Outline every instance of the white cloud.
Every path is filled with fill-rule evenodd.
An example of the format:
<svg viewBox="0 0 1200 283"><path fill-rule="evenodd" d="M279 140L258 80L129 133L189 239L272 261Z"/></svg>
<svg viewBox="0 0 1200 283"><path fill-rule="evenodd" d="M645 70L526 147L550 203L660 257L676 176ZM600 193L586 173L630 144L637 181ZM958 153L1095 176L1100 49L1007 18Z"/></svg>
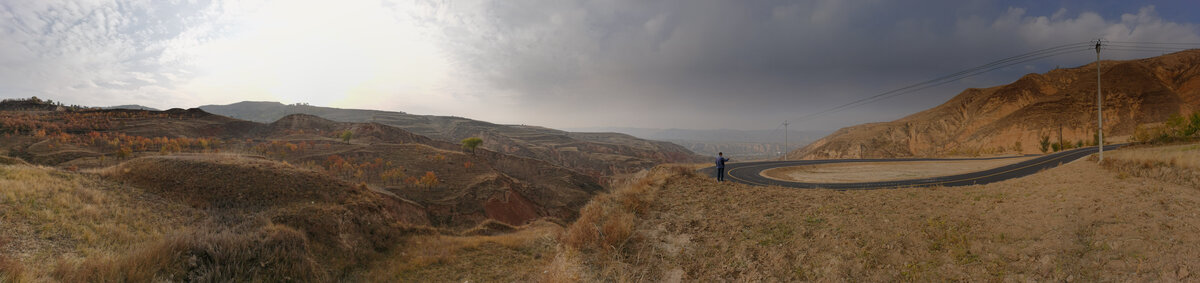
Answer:
<svg viewBox="0 0 1200 283"><path fill-rule="evenodd" d="M185 107L252 99L466 116L498 122L574 126L637 125L675 127L739 127L767 120L782 120L917 81L935 77L1022 52L1102 37L1111 41L1168 42L1200 42L1200 27L1196 23L1165 20L1151 5L1114 17L1110 11L1056 9L1041 11L986 1L909 2L889 1L790 1L785 3L675 0L647 2L597 1L373 1L303 1L259 0L165 1L66 0L0 2L0 97L37 96L71 103L102 105L137 103L159 108ZM1036 71L1046 64L1070 66L1087 62L1092 54L1051 58L969 81L970 85L1006 83L1014 73ZM966 81L935 94L896 102L877 111L880 119L922 109L969 85ZM1116 50L1105 57L1115 59L1157 55Z"/></svg>

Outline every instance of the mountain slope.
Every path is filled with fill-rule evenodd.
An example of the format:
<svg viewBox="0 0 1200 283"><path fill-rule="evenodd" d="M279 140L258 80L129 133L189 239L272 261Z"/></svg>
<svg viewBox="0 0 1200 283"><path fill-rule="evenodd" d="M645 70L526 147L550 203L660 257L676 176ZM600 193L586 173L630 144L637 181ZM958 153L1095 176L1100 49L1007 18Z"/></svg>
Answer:
<svg viewBox="0 0 1200 283"><path fill-rule="evenodd" d="M0 142L0 154L15 157L34 164L56 166L67 170L90 169L114 166L149 156L232 154L268 159L323 173L351 184L368 185L372 190L420 204L425 222L438 227L465 229L489 219L513 225L520 225L541 217L572 219L578 215L578 208L602 188L593 177L541 160L494 152L486 149L464 153L457 144L436 140L383 124L339 122L304 114L290 115L270 124L251 122L208 113L199 109L173 109L165 111L124 110L38 111L0 111L0 131L6 135ZM353 134L349 141L339 137L345 131ZM218 182L212 187L223 187L229 185ZM227 178L216 181L239 183ZM182 169L181 174L194 174ZM153 179L171 184L168 180Z"/></svg>
<svg viewBox="0 0 1200 283"><path fill-rule="evenodd" d="M941 105L891 122L871 123L844 128L803 148L789 153L790 159L884 158L1009 153L1038 153L1040 138L1047 137L1058 143L1060 133L1064 144L1093 143L1096 126L1096 67L1094 63L1076 68L1054 70L1043 74L1029 74L1010 84L982 89L968 89ZM1136 60L1101 62L1101 80L1104 97L1104 130L1107 142L1125 140L1139 125L1164 121L1172 115L1200 110L1200 50L1190 50L1156 57Z"/></svg>
<svg viewBox="0 0 1200 283"><path fill-rule="evenodd" d="M692 161L700 160L695 154L681 146L667 142L645 140L618 133L575 133L541 127L521 125L504 125L451 116L414 115L401 112L333 108L304 105L286 105L275 102L242 102L228 105L206 105L199 108L212 113L259 122L271 122L290 114L309 114L336 121L349 122L374 122L395 127L445 142L457 143L464 138L479 137L485 141L481 147L498 152L543 160L580 171L593 176L601 176L627 172L633 172L662 163Z"/></svg>

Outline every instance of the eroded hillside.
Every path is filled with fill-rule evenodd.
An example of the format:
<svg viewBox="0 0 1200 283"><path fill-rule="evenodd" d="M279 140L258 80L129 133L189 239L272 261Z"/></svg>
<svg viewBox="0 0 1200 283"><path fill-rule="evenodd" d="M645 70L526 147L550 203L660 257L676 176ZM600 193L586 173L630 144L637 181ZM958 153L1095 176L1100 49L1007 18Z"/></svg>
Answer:
<svg viewBox="0 0 1200 283"><path fill-rule="evenodd" d="M1062 143L1070 145L1093 144L1096 130L1096 67L1094 63L1075 68L1054 70L1043 74L1029 74L1010 84L982 89L968 89L941 105L891 122L873 123L844 128L803 148L789 153L791 159L884 158L1007 153L1041 153L1040 142L1045 137L1057 143L1061 133ZM1120 141L1132 134L1139 125L1162 122L1176 114L1185 114L1200 110L1200 50L1190 50L1157 57L1125 61L1101 61L1101 79L1104 102L1104 128L1106 141Z"/></svg>
<svg viewBox="0 0 1200 283"><path fill-rule="evenodd" d="M132 167L126 163L145 163L144 158L198 155L235 155L274 161L324 174L341 181L358 184L417 205L424 223L443 228L467 229L490 218L511 225L521 225L539 218L573 219L582 205L601 187L594 178L544 161L498 153L483 149L465 153L458 145L435 140L384 124L335 122L309 115L292 115L270 124L255 123L207 113L198 109L165 111L119 110L55 111L2 111L0 153L39 165L48 165L71 171L120 166L128 170L152 169L154 166ZM168 174L155 174L174 178L158 179L160 185L177 187L189 185L187 177L201 174L190 171L209 168L201 162ZM243 182L212 175L214 187ZM153 188L155 184L142 182L132 185L144 189Z"/></svg>
<svg viewBox="0 0 1200 283"><path fill-rule="evenodd" d="M286 105L275 102L242 102L229 105L207 105L200 108L213 113L260 122L271 122L291 114L303 113L343 122L373 122L388 125L438 140L455 143L468 137L478 137L485 140L481 147L502 153L542 160L573 169L595 177L634 172L664 163L697 161L701 159L685 148L668 142L646 140L619 133L578 133L525 125L505 125L451 116L414 115L401 112L331 108L305 105Z"/></svg>

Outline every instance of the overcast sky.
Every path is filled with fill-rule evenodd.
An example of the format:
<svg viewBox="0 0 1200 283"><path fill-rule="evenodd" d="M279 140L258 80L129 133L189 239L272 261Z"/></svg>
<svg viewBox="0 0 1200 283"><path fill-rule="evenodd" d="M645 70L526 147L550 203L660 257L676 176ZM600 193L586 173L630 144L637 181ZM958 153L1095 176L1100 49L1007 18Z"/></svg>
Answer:
<svg viewBox="0 0 1200 283"><path fill-rule="evenodd" d="M560 128L600 127L773 129L784 120L792 120L796 130L826 130L866 122L892 120L939 104L966 88L1006 84L1027 73L1090 63L1096 54L1084 51L1017 65L946 85L802 121L796 118L889 90L1038 49L1099 38L1112 41L1200 43L1200 2L1196 1L808 1L718 1L696 0L634 1L349 1L80 1L0 0L0 98L33 97L92 106L139 104L162 109L253 100L400 111L419 114L454 115L501 123L529 124ZM1127 59L1161 55L1157 52L1111 51L1101 55L1106 59Z"/></svg>

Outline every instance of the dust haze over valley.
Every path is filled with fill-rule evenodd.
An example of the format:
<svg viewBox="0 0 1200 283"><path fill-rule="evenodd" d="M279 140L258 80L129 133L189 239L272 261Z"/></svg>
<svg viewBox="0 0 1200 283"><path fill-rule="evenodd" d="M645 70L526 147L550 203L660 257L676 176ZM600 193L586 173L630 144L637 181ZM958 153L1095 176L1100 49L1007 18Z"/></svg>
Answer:
<svg viewBox="0 0 1200 283"><path fill-rule="evenodd" d="M261 282L447 282L968 281L1196 281L1200 249L1200 38L1199 4L1189 1L1085 3L1066 1L690 1L634 2L554 1L91 1L57 0L0 4L0 207L0 282Z"/></svg>

